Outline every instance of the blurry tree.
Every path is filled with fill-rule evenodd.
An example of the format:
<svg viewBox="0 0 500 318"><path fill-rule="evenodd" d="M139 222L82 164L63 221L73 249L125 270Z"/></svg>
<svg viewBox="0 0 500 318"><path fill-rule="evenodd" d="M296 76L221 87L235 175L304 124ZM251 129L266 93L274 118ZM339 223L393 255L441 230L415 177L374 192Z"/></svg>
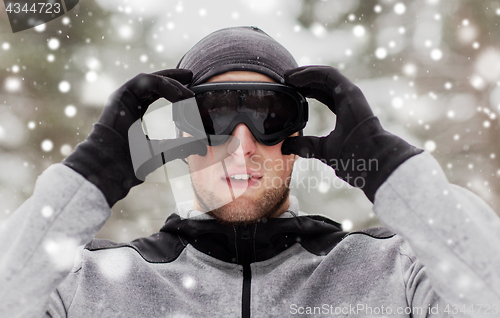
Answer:
<svg viewBox="0 0 500 318"><path fill-rule="evenodd" d="M326 32L351 31L362 43L355 49L345 51L346 58L326 62L341 69L343 73L361 86L376 113L381 119L386 129L403 136L418 146L432 152L444 169L451 182L467 188L478 194L496 211L500 211L500 144L498 140L500 136L498 114L500 110L500 48L498 44L500 15L500 3L494 2L425 0L427 1L348 1L303 0L303 10L297 19L304 28ZM332 207L336 200L347 195L351 201L353 193L338 190L331 198ZM377 219L365 218L361 227L376 225ZM380 95L392 96L384 99ZM332 43L332 51L337 43Z"/></svg>

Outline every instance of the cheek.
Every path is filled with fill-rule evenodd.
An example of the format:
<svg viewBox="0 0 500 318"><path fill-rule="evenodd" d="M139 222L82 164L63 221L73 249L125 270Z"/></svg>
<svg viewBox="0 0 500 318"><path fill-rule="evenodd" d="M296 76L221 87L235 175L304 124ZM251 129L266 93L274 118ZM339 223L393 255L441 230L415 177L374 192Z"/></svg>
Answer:
<svg viewBox="0 0 500 318"><path fill-rule="evenodd" d="M195 159L189 158L188 163L189 164L190 176L192 182L198 189L209 188L213 187L212 185L215 181L214 177L215 175L214 171L213 166L206 167L206 164L201 162Z"/></svg>
<svg viewBox="0 0 500 318"><path fill-rule="evenodd" d="M186 160L188 163L191 173L196 172L197 174L198 175L207 174L213 167L210 154L206 155L208 156L201 157L203 156L193 155L189 156Z"/></svg>

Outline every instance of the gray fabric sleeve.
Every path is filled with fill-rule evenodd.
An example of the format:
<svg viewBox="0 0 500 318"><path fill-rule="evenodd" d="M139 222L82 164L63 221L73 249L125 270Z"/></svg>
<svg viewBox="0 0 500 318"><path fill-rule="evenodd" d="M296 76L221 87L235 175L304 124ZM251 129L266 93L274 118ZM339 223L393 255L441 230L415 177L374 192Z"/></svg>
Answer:
<svg viewBox="0 0 500 318"><path fill-rule="evenodd" d="M56 288L64 279L74 266L82 246L91 240L110 216L110 209L101 191L76 172L63 164L57 164L48 168L37 180L33 194L12 216L0 224L0 317L42 317L50 305L53 317L65 316L64 306L57 296Z"/></svg>
<svg viewBox="0 0 500 318"><path fill-rule="evenodd" d="M460 307L465 305L468 312L459 313L455 316L492 317L495 308L498 315L500 307L500 219L486 203L472 192L448 182L444 173L436 160L429 153L425 152L409 159L399 167L392 174L376 193L374 205L374 211L383 223L391 230L402 236L411 247L423 267L415 262L410 262L414 269L407 272L407 293L411 294L410 305L419 306L426 306L431 298L429 288L440 297L440 310L449 305L451 310L454 304ZM427 291L418 291L419 287Z"/></svg>

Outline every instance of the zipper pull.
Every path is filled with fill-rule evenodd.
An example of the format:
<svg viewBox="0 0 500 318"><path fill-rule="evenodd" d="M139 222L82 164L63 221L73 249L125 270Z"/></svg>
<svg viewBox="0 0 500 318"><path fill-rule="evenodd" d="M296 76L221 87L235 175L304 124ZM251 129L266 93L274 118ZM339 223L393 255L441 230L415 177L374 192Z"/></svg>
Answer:
<svg viewBox="0 0 500 318"><path fill-rule="evenodd" d="M249 225L244 225L242 229L241 236L242 239L246 240L250 239L250 229Z"/></svg>

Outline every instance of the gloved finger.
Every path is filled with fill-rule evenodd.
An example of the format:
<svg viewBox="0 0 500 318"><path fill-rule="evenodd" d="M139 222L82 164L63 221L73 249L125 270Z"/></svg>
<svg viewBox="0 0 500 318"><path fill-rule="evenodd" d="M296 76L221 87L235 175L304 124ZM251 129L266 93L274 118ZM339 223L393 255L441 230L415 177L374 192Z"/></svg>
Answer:
<svg viewBox="0 0 500 318"><path fill-rule="evenodd" d="M285 83L293 87L305 97L316 99L326 105L332 112L336 113L334 97L332 95L332 89L327 86L325 72L329 71L328 67L318 66L304 66L298 68L287 70L284 74Z"/></svg>
<svg viewBox="0 0 500 318"><path fill-rule="evenodd" d="M343 76L342 74L332 67L328 66L304 66L293 69L287 70L284 74L285 82L292 86L299 87L304 87L317 88L321 89L326 88L326 85L331 86L333 83L338 85L338 81L332 82L337 78L341 81Z"/></svg>
<svg viewBox="0 0 500 318"><path fill-rule="evenodd" d="M307 97L313 97L325 104L336 114L345 117L347 114L357 121L374 115L360 89L336 69L329 66L306 66L289 70L285 72L285 82L290 85L296 87L300 91L304 91Z"/></svg>
<svg viewBox="0 0 500 318"><path fill-rule="evenodd" d="M126 84L129 91L137 98L137 101L140 105L153 102L158 98L162 97L172 102L176 102L180 100L189 98L194 96L194 93L175 79L154 74L145 74L143 73L138 75ZM146 107L150 105L142 105Z"/></svg>
<svg viewBox="0 0 500 318"><path fill-rule="evenodd" d="M365 98L360 89L339 71L333 67L327 66L306 66L286 71L284 75L285 82L292 86L300 88L308 88L312 90L319 90L331 96L337 103L339 99L346 99L353 105L359 105L368 106Z"/></svg>
<svg viewBox="0 0 500 318"><path fill-rule="evenodd" d="M281 150L284 155L296 154L304 158L322 158L322 154L319 153L320 148L321 150L320 144L322 137L308 136L296 136L292 137L285 139L282 145Z"/></svg>
<svg viewBox="0 0 500 318"><path fill-rule="evenodd" d="M99 120L102 123L119 130L122 134L126 135L128 128L134 121L142 117L151 103L162 97L174 102L195 96L193 92L174 79L159 75L142 73L134 77L123 85L109 97L107 103Z"/></svg>
<svg viewBox="0 0 500 318"><path fill-rule="evenodd" d="M161 70L153 73L151 74L172 78L183 84L187 85L191 82L193 75L193 74L191 70L183 69L164 69L166 70Z"/></svg>
<svg viewBox="0 0 500 318"><path fill-rule="evenodd" d="M171 102L177 102L181 100L187 99L195 96L194 92L187 88L182 84L176 80L171 78L163 78L165 81L157 83L159 84L157 94Z"/></svg>
<svg viewBox="0 0 500 318"><path fill-rule="evenodd" d="M186 85L190 83L192 79L193 74L191 70L183 69L166 69L155 72L151 73L152 74L170 78L174 79L180 83ZM146 108L160 97L158 94L153 94L143 102L142 106ZM186 98L192 97L190 93Z"/></svg>

